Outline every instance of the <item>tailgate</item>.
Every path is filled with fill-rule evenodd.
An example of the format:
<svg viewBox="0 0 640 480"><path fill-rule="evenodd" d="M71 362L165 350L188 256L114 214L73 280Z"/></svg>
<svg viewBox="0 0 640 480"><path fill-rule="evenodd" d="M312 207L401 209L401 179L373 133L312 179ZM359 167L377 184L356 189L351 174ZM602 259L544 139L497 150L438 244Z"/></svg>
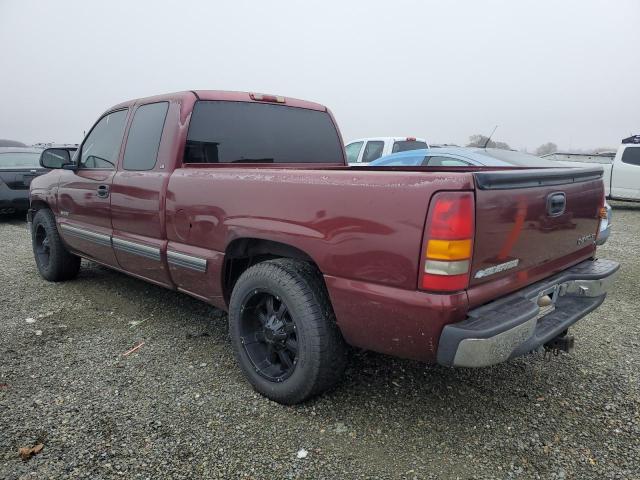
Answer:
<svg viewBox="0 0 640 480"><path fill-rule="evenodd" d="M490 281L583 251L586 255L594 250L599 221L599 210L603 202L602 168L598 166L586 168L530 169L485 172L474 173L476 187L476 227L470 286Z"/></svg>

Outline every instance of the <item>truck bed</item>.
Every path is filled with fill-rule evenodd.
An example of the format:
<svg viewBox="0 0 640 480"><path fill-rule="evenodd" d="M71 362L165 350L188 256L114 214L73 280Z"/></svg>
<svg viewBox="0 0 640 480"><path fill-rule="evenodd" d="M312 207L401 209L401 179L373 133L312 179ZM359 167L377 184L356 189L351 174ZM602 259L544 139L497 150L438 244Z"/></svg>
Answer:
<svg viewBox="0 0 640 480"><path fill-rule="evenodd" d="M397 346L407 352L406 345L381 344L365 331L378 322L411 323L417 321L406 307L388 310L375 298L381 295L398 298L405 296L421 304L427 297L418 291L425 226L430 199L439 191L475 191L476 205L476 228L470 289L457 297L461 303L447 307L446 319L434 319L433 332L427 324L428 342L436 344L442 322L449 323L463 319L467 309L507 294L593 256L595 235L599 224L598 211L602 197L601 169L539 169L470 167L462 169L378 167L372 168L322 166L283 168L264 166L228 166L217 168L191 166L174 171L168 186L166 209L169 249L188 255L214 251L211 261L221 261L237 239L257 239L285 244L299 250L317 265L325 277L343 333L351 343L391 354ZM214 301L224 303L224 291L221 283L214 279L195 284L191 293L203 297L215 296ZM559 190L566 191L567 207L560 216L550 218L545 215L547 195ZM431 355L421 340L411 356L423 359ZM339 291L347 286L364 294L343 299ZM511 267L491 272L491 268L515 261ZM435 292L427 301L437 303L440 296ZM491 274L478 277L482 270Z"/></svg>

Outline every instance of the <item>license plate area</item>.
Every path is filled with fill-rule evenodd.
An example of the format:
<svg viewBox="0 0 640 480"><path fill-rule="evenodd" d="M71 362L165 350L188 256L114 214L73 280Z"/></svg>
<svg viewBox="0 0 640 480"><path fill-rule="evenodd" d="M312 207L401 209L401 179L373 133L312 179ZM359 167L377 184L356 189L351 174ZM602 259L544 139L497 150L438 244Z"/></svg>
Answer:
<svg viewBox="0 0 640 480"><path fill-rule="evenodd" d="M536 299L536 302L539 307L539 311L535 318L537 320L547 315L555 310L556 306L557 299L560 294L560 285L555 285L548 288L539 293Z"/></svg>

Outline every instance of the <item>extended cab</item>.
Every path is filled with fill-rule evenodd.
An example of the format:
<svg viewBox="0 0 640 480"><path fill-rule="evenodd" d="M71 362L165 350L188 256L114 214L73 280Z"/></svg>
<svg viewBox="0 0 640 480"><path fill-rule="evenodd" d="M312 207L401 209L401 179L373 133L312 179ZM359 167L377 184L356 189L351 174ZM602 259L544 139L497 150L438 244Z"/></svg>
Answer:
<svg viewBox="0 0 640 480"><path fill-rule="evenodd" d="M238 362L254 389L279 402L296 404L335 385L345 368L347 345L448 366L480 367L501 362L543 347L570 348L569 326L603 303L608 283L619 266L614 262L596 258L595 241L603 205L602 169L529 169L502 167L347 167L342 139L329 111L320 105L283 96L197 90L129 101L107 110L90 130L72 161L65 149L44 150L41 163L55 170L32 181L30 220L35 261L42 277L53 282L75 277L82 257L173 290L178 290L228 311L231 342Z"/></svg>

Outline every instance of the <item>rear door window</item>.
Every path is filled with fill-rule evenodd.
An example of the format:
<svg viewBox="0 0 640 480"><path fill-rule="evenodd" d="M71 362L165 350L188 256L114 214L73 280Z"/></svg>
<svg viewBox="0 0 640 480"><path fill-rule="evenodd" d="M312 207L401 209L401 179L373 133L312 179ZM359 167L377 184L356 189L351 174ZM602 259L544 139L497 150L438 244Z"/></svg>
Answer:
<svg viewBox="0 0 640 480"><path fill-rule="evenodd" d="M413 150L424 149L428 148L427 142L422 141L403 140L405 141L395 141L392 149L392 153L407 151Z"/></svg>
<svg viewBox="0 0 640 480"><path fill-rule="evenodd" d="M261 103L221 101L199 101L195 104L191 117L183 163L345 163L343 148L336 129L328 112L308 109Z"/></svg>
<svg viewBox="0 0 640 480"><path fill-rule="evenodd" d="M381 157L383 152L384 146L384 141L368 141L365 147L362 159L362 162L368 163Z"/></svg>
<svg viewBox="0 0 640 480"><path fill-rule="evenodd" d="M623 153L622 158L622 162L628 164L640 166L640 147L627 147Z"/></svg>
<svg viewBox="0 0 640 480"><path fill-rule="evenodd" d="M355 142L350 144L345 147L347 158L347 163L353 163L357 162L362 146L364 142Z"/></svg>
<svg viewBox="0 0 640 480"><path fill-rule="evenodd" d="M168 102L160 102L151 104L143 105L137 108L128 135L123 161L123 168L127 170L142 171L154 169L156 163L158 151L168 107Z"/></svg>

